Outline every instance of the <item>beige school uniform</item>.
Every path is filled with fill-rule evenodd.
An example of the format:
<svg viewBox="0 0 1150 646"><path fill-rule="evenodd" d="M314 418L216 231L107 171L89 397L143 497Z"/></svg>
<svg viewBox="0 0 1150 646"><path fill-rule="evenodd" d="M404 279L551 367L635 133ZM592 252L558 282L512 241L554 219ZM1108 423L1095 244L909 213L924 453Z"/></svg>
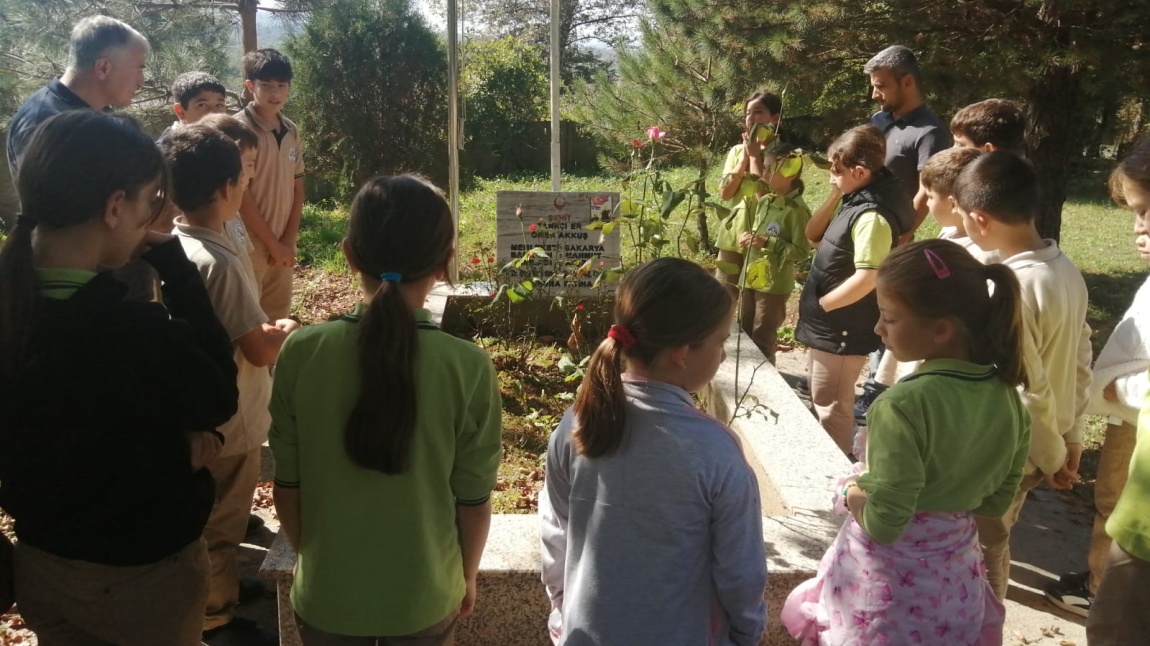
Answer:
<svg viewBox="0 0 1150 646"><path fill-rule="evenodd" d="M1087 289L1080 272L1051 239L1043 249L1017 254L1000 261L1015 272L1021 288L1024 329L1024 358L1030 388L1020 393L1031 417L1031 446L1027 467L1018 493L1009 511L1001 518L977 517L980 539L984 553L989 581L1000 599L1004 599L1008 588L1010 565L1010 533L1019 516L1028 491L1041 484L1044 474L1056 473L1067 461L1066 443L1081 443L1092 378L1090 328L1086 323Z"/></svg>
<svg viewBox="0 0 1150 646"><path fill-rule="evenodd" d="M254 179L248 189L264 220L277 238L283 235L290 215L294 196L295 181L305 174L299 131L295 124L283 115L279 115L279 124L261 120L249 106L233 115L254 131L260 140ZM260 301L268 318L274 320L288 317L290 310L293 268L269 267L268 251L260 239L252 238L255 249L251 256L256 278L260 286Z"/></svg>
<svg viewBox="0 0 1150 646"><path fill-rule="evenodd" d="M203 534L207 543L211 577L203 629L207 630L224 625L234 618L234 608L238 602L238 568L235 551L244 538L253 495L259 477L261 445L266 441L271 419L268 410L271 382L267 368L250 364L237 346L234 351L239 395L239 406L236 415L217 429L225 436L225 444L219 456L208 465L216 482L216 501ZM199 269L215 312L234 343L238 338L262 326L268 319L259 301L255 275L242 237L237 244L235 225L225 224L225 234L189 224L183 215L176 219L174 232L179 238L187 256Z"/></svg>

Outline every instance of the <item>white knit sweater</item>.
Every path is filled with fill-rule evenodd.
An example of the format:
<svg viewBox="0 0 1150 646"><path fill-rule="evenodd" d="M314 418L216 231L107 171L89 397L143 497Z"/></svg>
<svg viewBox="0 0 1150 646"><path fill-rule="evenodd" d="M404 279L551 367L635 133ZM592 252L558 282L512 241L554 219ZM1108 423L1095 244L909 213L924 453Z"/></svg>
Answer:
<svg viewBox="0 0 1150 646"><path fill-rule="evenodd" d="M1136 426L1139 410L1150 387L1148 372L1150 368L1150 277L1136 292L1133 302L1114 329L1094 364L1089 413L1110 416L1112 424L1119 421ZM1112 381L1115 385L1118 402L1107 401L1102 394L1103 389Z"/></svg>

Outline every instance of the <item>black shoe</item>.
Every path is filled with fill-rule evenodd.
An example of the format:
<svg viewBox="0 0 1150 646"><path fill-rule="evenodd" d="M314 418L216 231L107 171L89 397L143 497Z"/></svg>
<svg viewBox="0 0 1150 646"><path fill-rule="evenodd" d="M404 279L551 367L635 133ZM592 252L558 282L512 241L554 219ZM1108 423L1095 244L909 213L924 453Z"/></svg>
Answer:
<svg viewBox="0 0 1150 646"><path fill-rule="evenodd" d="M278 646L279 641L278 636L259 627L257 623L249 619L243 618L236 618L222 626L203 632L202 637L204 643L210 646Z"/></svg>
<svg viewBox="0 0 1150 646"><path fill-rule="evenodd" d="M866 424L866 414L874 400L887 389L887 386L873 382L867 382L863 387L863 391L861 395L856 398L853 410L854 416L857 422Z"/></svg>
<svg viewBox="0 0 1150 646"><path fill-rule="evenodd" d="M1086 584L1075 581L1068 583L1061 581L1053 582L1044 587L1045 596L1052 604L1067 611L1082 617L1088 617L1094 597Z"/></svg>
<svg viewBox="0 0 1150 646"><path fill-rule="evenodd" d="M245 538L250 539L257 536L261 530L265 527L265 522L261 517L255 514L250 514L247 523Z"/></svg>
<svg viewBox="0 0 1150 646"><path fill-rule="evenodd" d="M250 577L242 577L239 581L238 604L245 604L263 597L266 592L266 588L264 584L261 580Z"/></svg>
<svg viewBox="0 0 1150 646"><path fill-rule="evenodd" d="M1059 580L1060 583L1068 585L1088 586L1090 577L1090 571L1085 571L1083 572L1073 572L1060 575Z"/></svg>
<svg viewBox="0 0 1150 646"><path fill-rule="evenodd" d="M804 377L800 377L795 380L793 388L799 395L809 398L810 394L809 381Z"/></svg>

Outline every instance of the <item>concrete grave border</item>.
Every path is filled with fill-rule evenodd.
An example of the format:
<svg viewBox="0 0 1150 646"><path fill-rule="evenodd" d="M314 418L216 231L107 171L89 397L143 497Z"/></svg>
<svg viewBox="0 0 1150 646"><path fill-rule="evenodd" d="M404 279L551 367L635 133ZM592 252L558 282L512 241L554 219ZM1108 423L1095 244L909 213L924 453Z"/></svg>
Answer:
<svg viewBox="0 0 1150 646"><path fill-rule="evenodd" d="M769 605L768 630L761 644L794 644L780 625L778 614L789 591L813 574L844 519L830 512L834 481L849 470L849 462L774 368L745 335L735 329L726 346L727 355L707 395L707 408L721 418L729 418L736 405L735 389L736 343L740 344L738 362L740 389L747 394L732 427L743 439L745 454L759 478L769 575L765 597ZM547 646L546 621L550 609L539 577L538 521L534 515L495 515L480 567L477 614L458 626L456 642L459 646ZM260 570L261 576L276 581L279 604L280 643L284 646L300 645L289 600L295 556L283 535L277 535ZM465 286L457 290L442 285L433 292L427 305L438 321L454 294L469 294Z"/></svg>

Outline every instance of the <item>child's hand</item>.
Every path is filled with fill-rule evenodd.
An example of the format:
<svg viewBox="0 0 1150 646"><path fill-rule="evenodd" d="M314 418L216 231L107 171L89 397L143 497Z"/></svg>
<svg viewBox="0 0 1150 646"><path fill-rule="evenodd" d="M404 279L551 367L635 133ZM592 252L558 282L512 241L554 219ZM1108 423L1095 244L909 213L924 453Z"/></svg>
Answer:
<svg viewBox="0 0 1150 646"><path fill-rule="evenodd" d="M1111 402L1117 402L1118 398L1116 390L1116 381L1112 381L1104 387L1102 392L1104 400Z"/></svg>
<svg viewBox="0 0 1150 646"><path fill-rule="evenodd" d="M1065 465L1055 473L1046 475L1045 480L1051 488L1062 490L1070 489L1082 479L1078 472L1083 448L1082 443L1066 443L1067 459Z"/></svg>
<svg viewBox="0 0 1150 646"><path fill-rule="evenodd" d="M465 619L469 617L474 613L476 596L476 583L475 579L465 580L465 594L459 610L458 619Z"/></svg>
<svg viewBox="0 0 1150 646"><path fill-rule="evenodd" d="M281 242L280 243L269 246L268 251L272 262L272 266L279 267L291 268L295 266L296 252L294 245L287 245Z"/></svg>
<svg viewBox="0 0 1150 646"><path fill-rule="evenodd" d="M212 462L218 455L224 446L217 433L197 431L187 433L191 459L191 466L193 471L198 471Z"/></svg>
<svg viewBox="0 0 1150 646"><path fill-rule="evenodd" d="M287 334L288 334L300 328L300 324L296 321L292 319L280 319L275 321L274 326L277 329Z"/></svg>
<svg viewBox="0 0 1150 646"><path fill-rule="evenodd" d="M768 242L768 238L764 236L755 234L751 232L745 232L740 237L738 242L739 246L746 247L754 247L761 250Z"/></svg>
<svg viewBox="0 0 1150 646"><path fill-rule="evenodd" d="M746 158L752 156L756 158L761 157L763 150L762 144L754 138L749 137L747 133L743 133L744 148L746 153Z"/></svg>

